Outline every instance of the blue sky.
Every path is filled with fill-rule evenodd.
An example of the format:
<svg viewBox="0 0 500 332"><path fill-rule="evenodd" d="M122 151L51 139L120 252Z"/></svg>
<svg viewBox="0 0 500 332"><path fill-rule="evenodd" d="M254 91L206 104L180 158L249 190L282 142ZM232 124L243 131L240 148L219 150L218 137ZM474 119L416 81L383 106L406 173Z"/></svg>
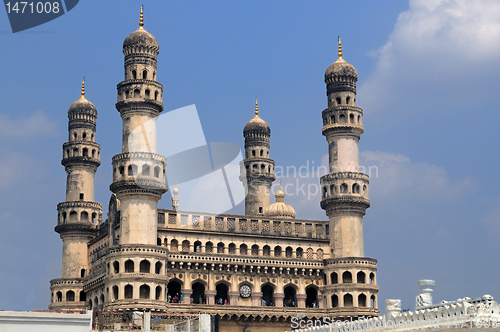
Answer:
<svg viewBox="0 0 500 332"><path fill-rule="evenodd" d="M272 127L271 156L282 167L324 164L328 146L321 132L321 111L327 106L323 73L336 58L337 35L343 40L344 59L355 66L359 75L357 104L363 109L365 132L360 140L361 165L379 168L370 180L371 203L364 220L365 256L378 258L379 307L384 311L384 299L402 299L402 307L413 309L418 279L436 279L434 302L489 294L499 298L497 253L500 249L500 178L496 169L500 161L498 148L500 47L500 3L495 0L306 1L201 2L144 1L145 28L156 37L160 45L157 79L163 84L165 111L196 104L207 141L243 144L242 128L252 118L254 98L257 94L262 118ZM123 80L122 41L137 28L140 1L110 1L81 1L72 11L47 24L12 35L5 11L0 14L0 37L2 41L0 87L0 253L0 309L26 310L47 308L49 298L49 280L60 276L61 241L53 229L56 224L56 205L65 199L65 170L60 164L62 144L67 140L67 109L79 96L82 75L86 77L86 96L99 109L97 141L102 146L100 166L96 176L96 200L106 208L110 197L111 157L121 151L121 119L115 108L117 83ZM285 199L296 208L298 218L327 220L317 197L294 196ZM169 207L170 197L166 193L159 207ZM318 178L307 178L304 183L318 183ZM243 212L240 205L233 211Z"/></svg>

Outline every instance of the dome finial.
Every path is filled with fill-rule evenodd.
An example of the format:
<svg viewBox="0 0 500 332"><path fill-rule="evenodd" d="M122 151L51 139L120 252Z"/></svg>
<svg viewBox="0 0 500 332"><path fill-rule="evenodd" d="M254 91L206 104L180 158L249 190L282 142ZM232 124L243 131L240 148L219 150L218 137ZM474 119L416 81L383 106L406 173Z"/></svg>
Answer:
<svg viewBox="0 0 500 332"><path fill-rule="evenodd" d="M338 50L338 59L342 59L342 53L341 40L339 36L338 37L338 45L339 43Z"/></svg>
<svg viewBox="0 0 500 332"><path fill-rule="evenodd" d="M141 5L140 18L139 23L140 29L143 29L144 24L143 21L143 5Z"/></svg>
<svg viewBox="0 0 500 332"><path fill-rule="evenodd" d="M256 97L255 104L255 117L258 117L259 112L258 109L258 102Z"/></svg>
<svg viewBox="0 0 500 332"><path fill-rule="evenodd" d="M85 81L85 77L83 77L82 81L81 94L81 98L85 98L85 85L84 87Z"/></svg>

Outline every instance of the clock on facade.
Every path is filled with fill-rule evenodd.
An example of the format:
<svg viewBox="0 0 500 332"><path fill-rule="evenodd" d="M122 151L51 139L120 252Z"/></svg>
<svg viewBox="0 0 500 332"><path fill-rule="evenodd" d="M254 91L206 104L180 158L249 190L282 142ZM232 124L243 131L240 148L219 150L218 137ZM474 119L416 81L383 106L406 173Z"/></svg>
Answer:
<svg viewBox="0 0 500 332"><path fill-rule="evenodd" d="M240 296L243 298L247 298L251 296L251 288L247 285L242 285L240 288Z"/></svg>

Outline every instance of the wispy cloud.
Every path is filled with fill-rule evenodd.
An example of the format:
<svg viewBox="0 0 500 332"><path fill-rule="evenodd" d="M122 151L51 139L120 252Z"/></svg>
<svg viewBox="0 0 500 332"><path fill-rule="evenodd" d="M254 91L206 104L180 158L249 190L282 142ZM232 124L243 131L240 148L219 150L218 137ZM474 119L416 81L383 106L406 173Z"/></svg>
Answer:
<svg viewBox="0 0 500 332"><path fill-rule="evenodd" d="M37 137L54 136L57 128L57 121L53 120L50 120L46 113L38 110L32 115L28 117L21 117L14 119L10 118L8 114L0 114L0 137L7 138L7 137L14 138L28 138Z"/></svg>

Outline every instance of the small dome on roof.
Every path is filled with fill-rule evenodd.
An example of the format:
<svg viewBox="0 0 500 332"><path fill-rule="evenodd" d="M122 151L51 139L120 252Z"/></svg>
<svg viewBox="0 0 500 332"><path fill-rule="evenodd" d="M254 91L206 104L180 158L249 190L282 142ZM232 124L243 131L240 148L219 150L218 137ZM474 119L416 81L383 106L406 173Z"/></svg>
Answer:
<svg viewBox="0 0 500 332"><path fill-rule="evenodd" d="M93 112L97 112L96 107L89 101L85 98L85 93L84 80L82 80L81 97L77 100L70 106L68 111L68 115L73 112L89 111Z"/></svg>
<svg viewBox="0 0 500 332"><path fill-rule="evenodd" d="M248 132L257 131L264 131L269 137L270 135L270 128L268 124L262 119L258 116L258 107L257 100L256 98L255 105L255 116L245 125L244 130L244 134Z"/></svg>
<svg viewBox="0 0 500 332"><path fill-rule="evenodd" d="M139 28L134 32L127 36L123 43L123 48L135 46L146 46L153 47L157 49L160 47L155 37L143 28L144 23L143 22L143 7L141 6L140 20L139 24Z"/></svg>
<svg viewBox="0 0 500 332"><path fill-rule="evenodd" d="M296 213L292 206L285 203L284 202L285 193L280 188L275 194L276 202L265 209L264 214L266 217L283 218L288 218L293 219L296 217Z"/></svg>
<svg viewBox="0 0 500 332"><path fill-rule="evenodd" d="M342 58L342 50L340 36L339 38L338 55L338 59L332 64L328 67L325 73L325 81L328 77L335 76L353 76L357 81L357 73L354 67Z"/></svg>

